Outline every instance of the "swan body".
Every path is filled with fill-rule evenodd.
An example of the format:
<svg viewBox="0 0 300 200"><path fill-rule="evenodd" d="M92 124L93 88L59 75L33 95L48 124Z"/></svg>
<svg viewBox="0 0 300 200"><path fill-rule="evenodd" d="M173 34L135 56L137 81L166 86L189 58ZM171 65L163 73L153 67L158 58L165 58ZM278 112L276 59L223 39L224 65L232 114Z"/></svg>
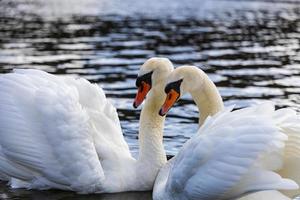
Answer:
<svg viewBox="0 0 300 200"><path fill-rule="evenodd" d="M14 73L0 75L0 177L4 180L8 180L11 186L16 188L41 189L48 189L52 188L75 191L81 193L110 193L115 192L151 190L157 173L166 160L162 142L163 118L157 115L159 108L152 107L153 100L165 97L161 89L159 90L155 87L163 87L165 81L153 85L153 90L150 94L145 104L146 108L142 112L139 136L140 142L140 150L138 160L132 157L127 144L124 139L116 110L106 98L102 89L96 85L91 84L87 80L56 76L37 70L15 70ZM160 58L153 58L145 62L143 69L156 67L171 71L173 67L169 60ZM145 117L149 115L154 117L150 119ZM165 80L166 76L161 78Z"/></svg>
<svg viewBox="0 0 300 200"><path fill-rule="evenodd" d="M205 122L196 135L186 142L183 147L175 157L166 165L161 169L155 183L153 195L155 200L166 199L172 200L179 199L187 199L191 200L196 199L206 200L213 199L232 199L237 198L245 194L261 190L290 189L297 189L298 187L294 181L282 178L268 166L272 161L269 155L275 149L279 149L283 146L287 136L278 129L274 124L271 117L268 115L257 116L257 110L263 109L263 107L258 107L247 112L233 112L229 109L219 113L205 121Z"/></svg>
<svg viewBox="0 0 300 200"><path fill-rule="evenodd" d="M169 76L165 90L168 95L159 114L164 115L180 97L184 93L189 92L199 108L201 114L199 121L200 128L195 136L186 142L178 155L161 169L155 183L153 196L155 200L166 199L235 199L249 193L253 194L243 198L249 200L260 199L263 192L257 193L252 193L260 190L271 190L265 193L271 198L261 198L262 199L290 199L276 190L293 190L297 192L298 186L296 182L292 181L298 173L296 168L291 167L285 168L287 158L296 158L300 153L298 145L299 139L299 119L295 112L289 109L283 109L276 111L273 104L269 102L264 104L231 112L227 109L223 110L223 103L216 87L204 72L195 67L189 66L176 68ZM291 159L290 162L296 161Z"/></svg>

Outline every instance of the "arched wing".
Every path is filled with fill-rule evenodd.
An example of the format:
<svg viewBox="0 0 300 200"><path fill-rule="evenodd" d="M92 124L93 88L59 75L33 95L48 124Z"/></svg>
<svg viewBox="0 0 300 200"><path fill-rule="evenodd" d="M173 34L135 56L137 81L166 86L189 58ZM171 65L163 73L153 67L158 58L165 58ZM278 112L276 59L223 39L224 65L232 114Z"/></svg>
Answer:
<svg viewBox="0 0 300 200"><path fill-rule="evenodd" d="M36 70L17 70L15 73L0 75L0 131L2 154L0 154L4 159L0 160L0 172L13 165L12 172L6 174L31 183L30 187L48 187L66 189L87 193L101 190L104 174L101 162L110 159L110 154L115 155L116 152L111 152L114 144L118 146L117 151L126 151L123 155L128 156L130 154L121 132L115 109L106 99L102 90L82 79L76 80L69 78L58 77ZM118 139L108 140L116 135Z"/></svg>
<svg viewBox="0 0 300 200"><path fill-rule="evenodd" d="M287 179L283 179L277 174L265 168L259 161L270 148L274 148L274 144L278 145L278 148L284 146L284 141L288 138L282 133L281 133L273 122L272 116L266 115L257 116L254 112L237 113L226 110L205 121L207 122L199 129L199 133L189 140L174 159L174 163L170 169L165 188L168 194L186 195L190 199L231 199L247 193L259 190L278 189L294 189L298 187L295 182Z"/></svg>

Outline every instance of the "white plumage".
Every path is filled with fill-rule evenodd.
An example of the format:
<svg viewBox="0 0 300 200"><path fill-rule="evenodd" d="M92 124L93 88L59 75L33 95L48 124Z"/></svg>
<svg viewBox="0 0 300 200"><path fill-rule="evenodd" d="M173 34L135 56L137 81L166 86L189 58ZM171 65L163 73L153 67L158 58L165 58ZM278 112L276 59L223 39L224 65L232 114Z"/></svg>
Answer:
<svg viewBox="0 0 300 200"><path fill-rule="evenodd" d="M248 193L261 190L284 189L297 189L298 185L293 181L288 179L284 179L276 173L268 169L266 162L271 162L268 159L269 154L284 147L284 143L288 137L278 129L271 115L257 115L257 109L262 113L270 111L262 106L245 110L232 112L228 109L206 120L196 135L187 142L180 151L160 172L156 181L154 189L154 199L187 199L191 200L196 199L206 200L213 199L231 199L236 198Z"/></svg>
<svg viewBox="0 0 300 200"><path fill-rule="evenodd" d="M162 134L164 118L157 115L164 97L163 88L165 78L173 68L167 59L154 58L144 64L141 69L142 75L152 70L157 71L152 78L153 85L142 113L139 137L141 150L137 161L132 157L122 134L118 117L115 108L110 104L101 88L83 79L60 77L36 70L17 70L13 73L0 75L0 179L9 180L12 187L43 189L53 188L76 191L81 193L150 190L160 167L166 162L162 142ZM196 135L186 143L177 156L168 162L160 171L155 183L153 195L154 199L202 199L233 199L254 191L281 189L298 189L298 184L288 178L295 178L298 171L296 166L300 148L298 148L299 132L298 119L293 111L286 109L275 111L274 106L269 103L233 112L227 109L207 119ZM220 101L216 97L213 101L204 101L207 108L217 108L212 112L204 109L206 117L215 113L221 107L212 107ZM284 199L274 190L267 195L279 199ZM259 199L261 193L257 194L245 199ZM287 175L283 178L275 172ZM208 97L215 97L209 91Z"/></svg>
<svg viewBox="0 0 300 200"><path fill-rule="evenodd" d="M102 89L84 79L77 79L52 75L38 70L25 70L17 69L14 73L2 74L0 78L0 180L8 180L11 186L15 188L42 189L47 189L51 188L75 191L81 193L108 193L130 191L141 191L152 190L156 175L161 167L166 161L165 152L163 148L162 135L164 118L158 115L159 106L153 108L153 104L160 104L156 99L163 101L164 96L162 88L165 82L161 81L152 85L153 89L146 101L141 115L139 136L140 146L140 151L137 159L133 158L125 141L122 133L116 109L106 98ZM146 61L141 68L145 70L151 69L165 72L160 78L166 81L166 77L173 68L173 64L167 59L161 58L153 58Z"/></svg>
<svg viewBox="0 0 300 200"><path fill-rule="evenodd" d="M105 177L104 172L109 170L113 173L113 168L119 167L127 159L132 159L127 145L122 134L116 110L106 98L101 88L82 79L65 78L54 76L38 70L15 70L15 73L0 75L0 108L1 112L0 121L1 152L0 171L9 176L25 181L29 188L54 188L69 189L81 192L93 192L102 190ZM113 166L111 170L107 168Z"/></svg>
<svg viewBox="0 0 300 200"><path fill-rule="evenodd" d="M160 172L154 186L154 196L156 200L161 199L228 199L237 198L248 193L263 190L270 190L267 192L254 193L242 199L261 199L264 194L270 199L288 199L299 193L298 186L300 179L299 171L300 167L300 117L290 109L282 109L275 111L274 104L270 102L231 112L227 108L224 112L222 99L215 85L203 71L193 66L183 66L177 68L169 75L166 88L168 95L163 105L160 113L165 114L180 96L186 93L190 93L200 112L199 120L200 130L186 143L177 156L164 167ZM292 190L284 191L289 197L285 196L276 190Z"/></svg>

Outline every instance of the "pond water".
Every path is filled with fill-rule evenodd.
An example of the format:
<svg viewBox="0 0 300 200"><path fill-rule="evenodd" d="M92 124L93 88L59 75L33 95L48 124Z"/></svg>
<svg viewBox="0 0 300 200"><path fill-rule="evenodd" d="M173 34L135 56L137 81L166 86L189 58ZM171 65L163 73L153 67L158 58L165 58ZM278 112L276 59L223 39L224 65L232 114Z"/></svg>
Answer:
<svg viewBox="0 0 300 200"><path fill-rule="evenodd" d="M133 110L132 103L136 90L134 82L139 68L146 59L155 56L167 57L177 66L184 64L193 64L203 69L218 86L226 105L235 104L237 109L269 100L274 101L278 107L291 107L300 112L300 0L253 0L157 0L147 1L129 0L125 1L119 0L47 0L0 0L0 73L5 73L14 68L35 68L61 75L80 76L100 85L117 108L125 137L133 153L138 151L137 141L138 119L141 110ZM190 96L185 96L170 112L166 121L164 143L168 155L175 155L185 141L196 132L198 112ZM60 192L41 192L13 191L1 185L3 199L93 199L93 196L78 196L72 193ZM117 196L103 196L103 199L135 199L137 195L144 195L144 199L152 197L150 193L128 193Z"/></svg>

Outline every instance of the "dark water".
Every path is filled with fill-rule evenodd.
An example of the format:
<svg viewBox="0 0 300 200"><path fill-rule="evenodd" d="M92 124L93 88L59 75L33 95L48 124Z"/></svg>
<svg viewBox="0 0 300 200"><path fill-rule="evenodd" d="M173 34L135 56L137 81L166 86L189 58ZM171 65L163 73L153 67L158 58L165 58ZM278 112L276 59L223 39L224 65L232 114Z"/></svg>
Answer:
<svg viewBox="0 0 300 200"><path fill-rule="evenodd" d="M274 101L278 107L291 107L300 112L300 1L296 0L258 0L254 1L222 0L154 0L150 1L94 0L79 1L55 0L44 1L40 0L0 0L0 73L4 73L14 68L38 68L55 74L81 76L102 86L118 110L124 134L133 152L137 152L137 135L139 110L132 109L132 103L136 90L134 83L140 65L148 58L155 56L168 57L175 65L190 64L197 65L206 71L219 88L226 105L236 104L237 108L253 105L268 100ZM171 111L166 121L165 138L165 147L169 155L174 155L185 141L197 131L197 110L190 97L186 96ZM8 195L7 199L41 199L40 194L45 199L93 199L94 197L84 197L62 192L28 192L24 191L10 193L7 188L3 188L3 195ZM134 194L129 193L110 199L134 199Z"/></svg>
<svg viewBox="0 0 300 200"><path fill-rule="evenodd" d="M112 194L104 194L84 195L80 195L72 192L55 190L38 191L34 191L19 189L11 189L5 185L6 184L0 182L0 199L3 200L152 200L152 193L150 192L132 192Z"/></svg>

